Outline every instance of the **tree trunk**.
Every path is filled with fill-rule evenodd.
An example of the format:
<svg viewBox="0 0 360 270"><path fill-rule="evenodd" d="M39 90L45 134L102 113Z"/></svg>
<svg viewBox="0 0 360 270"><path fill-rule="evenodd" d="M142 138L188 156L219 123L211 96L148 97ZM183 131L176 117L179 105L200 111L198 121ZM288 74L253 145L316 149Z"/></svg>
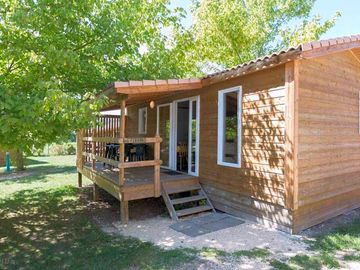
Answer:
<svg viewBox="0 0 360 270"><path fill-rule="evenodd" d="M15 163L17 170L19 170L20 171L25 169L24 162L24 158L23 151L22 151L18 149L15 152Z"/></svg>

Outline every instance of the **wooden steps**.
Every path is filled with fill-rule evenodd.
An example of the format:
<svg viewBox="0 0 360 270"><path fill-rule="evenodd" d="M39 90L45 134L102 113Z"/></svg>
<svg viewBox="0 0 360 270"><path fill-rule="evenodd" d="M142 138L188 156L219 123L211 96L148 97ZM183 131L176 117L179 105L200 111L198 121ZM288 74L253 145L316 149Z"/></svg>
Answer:
<svg viewBox="0 0 360 270"><path fill-rule="evenodd" d="M164 200L170 215L172 219L177 221L181 217L182 217L209 211L215 212L214 208L200 184L197 177L193 177L191 178L178 180L174 181L162 182L162 196Z"/></svg>
<svg viewBox="0 0 360 270"><path fill-rule="evenodd" d="M212 207L208 205L203 205L205 206L200 206L188 208L176 211L178 217L186 216L188 215L200 213L205 211L212 210Z"/></svg>
<svg viewBox="0 0 360 270"><path fill-rule="evenodd" d="M204 199L206 199L206 196L202 195L195 195L197 196L192 196L180 198L171 200L171 202L173 205L180 204L188 202L196 201Z"/></svg>

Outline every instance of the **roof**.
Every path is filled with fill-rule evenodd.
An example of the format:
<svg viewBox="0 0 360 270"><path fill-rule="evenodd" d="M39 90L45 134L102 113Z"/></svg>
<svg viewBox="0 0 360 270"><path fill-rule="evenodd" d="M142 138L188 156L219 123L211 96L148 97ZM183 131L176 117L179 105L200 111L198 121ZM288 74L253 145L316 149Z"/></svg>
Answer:
<svg viewBox="0 0 360 270"><path fill-rule="evenodd" d="M303 43L295 47L290 47L271 54L250 61L245 63L240 64L236 66L217 72L204 76L203 79L211 78L217 75L225 73L229 71L234 70L241 69L247 66L258 63L262 63L269 59L285 55L289 55L290 53L297 52L299 53L299 57L304 56L310 52L314 52L322 50L328 50L324 53L329 53L328 49L341 46L346 48L346 45L352 45L350 44L356 45L353 47L360 47L360 34L358 35L346 36L337 38L329 39L322 40Z"/></svg>
<svg viewBox="0 0 360 270"><path fill-rule="evenodd" d="M341 51L350 50L356 58L360 61L360 34L358 35L346 36L338 38L328 39L304 43L294 47L290 47L276 52L224 70L207 75L201 78L179 79L156 80L128 81L123 81L115 82L105 89L102 93L111 97L120 94L127 95L133 99L138 95L152 97L155 95L163 95L172 92L200 89L208 85L221 81L244 75L253 72L280 65L284 63L298 59L306 59Z"/></svg>

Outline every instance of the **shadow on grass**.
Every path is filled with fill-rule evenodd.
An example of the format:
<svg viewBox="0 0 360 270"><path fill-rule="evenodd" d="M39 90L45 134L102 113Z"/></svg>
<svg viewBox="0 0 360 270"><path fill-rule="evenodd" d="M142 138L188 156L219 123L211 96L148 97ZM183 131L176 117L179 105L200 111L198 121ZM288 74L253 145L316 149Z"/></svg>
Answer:
<svg viewBox="0 0 360 270"><path fill-rule="evenodd" d="M318 254L313 256L303 255L297 255L292 258L287 263L276 260L271 261L270 264L274 269L284 270L301 269L310 269L319 270L326 266L329 268L337 268L341 267L339 260L338 261L339 256L335 256L340 252L344 252L343 261L360 261L360 256L356 255L360 252L360 219L356 219L350 224L342 226L330 233L319 236L308 242L310 249Z"/></svg>
<svg viewBox="0 0 360 270"><path fill-rule="evenodd" d="M2 178L1 183L5 185L10 185L15 183L22 184L30 184L34 182L46 182L47 180L47 176L54 174L61 174L65 175L75 173L76 171L76 167L74 166L64 166L50 165L46 165L44 166L39 166L32 168L30 168L25 171L15 173L8 175L10 179L3 179Z"/></svg>
<svg viewBox="0 0 360 270"><path fill-rule="evenodd" d="M106 235L90 222L87 213L89 208L80 198L75 187L65 186L56 189L44 190L25 190L14 193L9 197L0 200L0 258L4 268L13 269L39 269L52 268L61 269L65 268L76 269L127 269L131 267L145 269L172 268L177 265L187 262L195 258L195 252L190 249L163 250L150 244L133 239Z"/></svg>
<svg viewBox="0 0 360 270"><path fill-rule="evenodd" d="M25 166L39 165L42 164L49 164L49 163L45 161L32 158L28 157L27 157L25 161Z"/></svg>

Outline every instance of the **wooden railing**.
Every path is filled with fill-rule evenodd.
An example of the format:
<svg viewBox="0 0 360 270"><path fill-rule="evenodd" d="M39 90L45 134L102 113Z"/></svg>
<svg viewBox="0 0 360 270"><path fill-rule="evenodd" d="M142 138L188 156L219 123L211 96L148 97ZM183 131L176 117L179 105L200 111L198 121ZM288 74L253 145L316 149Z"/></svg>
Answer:
<svg viewBox="0 0 360 270"><path fill-rule="evenodd" d="M78 149L77 160L77 166L82 168L85 163L91 163L92 170L96 171L96 163L106 164L119 169L119 182L120 192L122 192L125 181L125 174L124 170L130 168L145 167L154 166L154 197L160 197L161 193L160 174L160 167L162 162L160 159L160 143L162 142L162 138L158 136L153 137L133 138L115 137L115 132L111 133L110 129L106 129L102 126L100 126L92 129L79 131L77 134L77 145ZM125 161L125 144L153 144L154 154L152 160L134 161ZM105 156L107 144L119 144L119 160L113 159Z"/></svg>
<svg viewBox="0 0 360 270"><path fill-rule="evenodd" d="M120 203L121 221L126 224L128 221L128 202L125 197L124 185L125 183L125 169L139 167L154 166L154 197L160 197L161 193L160 174L160 167L161 163L160 156L160 144L162 140L159 136L148 138L125 138L126 106L126 96L123 97L125 98L120 100L120 116L104 115L100 116L95 127L86 130L82 130L77 133L77 165L81 172L86 162L91 163L92 170L96 172L97 161L103 163L119 168L118 178L119 194ZM125 157L125 143L138 144L154 144L154 156L153 160L147 160L131 162L126 162ZM119 160L109 158L106 155L106 150L107 144L119 144ZM98 189L96 184L94 184L94 198L96 198L98 193ZM79 173L79 186L81 186L81 173Z"/></svg>

